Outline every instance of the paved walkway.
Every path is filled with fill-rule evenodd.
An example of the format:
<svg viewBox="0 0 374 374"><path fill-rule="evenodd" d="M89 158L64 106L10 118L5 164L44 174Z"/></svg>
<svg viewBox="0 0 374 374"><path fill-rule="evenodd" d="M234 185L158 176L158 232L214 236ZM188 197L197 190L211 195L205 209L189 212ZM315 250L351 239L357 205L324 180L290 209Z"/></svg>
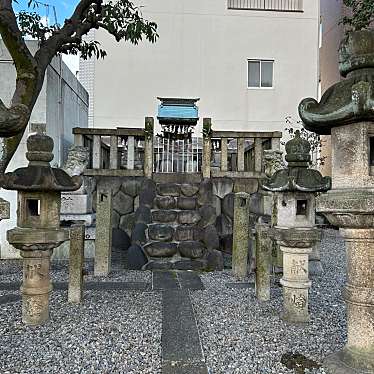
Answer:
<svg viewBox="0 0 374 374"><path fill-rule="evenodd" d="M194 290L202 290L204 287L198 275L192 272L153 272L153 289L158 290L162 290L162 305L163 309L162 314L162 374L185 374L189 373L202 374L208 373L203 354L198 328L189 293Z"/></svg>

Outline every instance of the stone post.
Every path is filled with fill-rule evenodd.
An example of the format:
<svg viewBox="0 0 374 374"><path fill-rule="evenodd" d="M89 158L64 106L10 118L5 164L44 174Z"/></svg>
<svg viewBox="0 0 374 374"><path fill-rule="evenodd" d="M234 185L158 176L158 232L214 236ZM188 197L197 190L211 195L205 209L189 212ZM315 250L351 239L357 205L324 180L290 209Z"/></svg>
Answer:
<svg viewBox="0 0 374 374"><path fill-rule="evenodd" d="M98 191L97 196L96 228L95 251L94 274L96 276L106 276L110 273L111 267L112 234L112 192L110 191L102 192L104 191Z"/></svg>
<svg viewBox="0 0 374 374"><path fill-rule="evenodd" d="M144 176L147 178L152 178L153 170L153 165L154 149L153 145L154 131L154 118L152 117L146 117L145 120L145 137L144 160Z"/></svg>
<svg viewBox="0 0 374 374"><path fill-rule="evenodd" d="M70 229L70 242L69 265L69 273L68 296L68 301L72 303L81 303L83 296L83 276L84 254L85 230L84 224L75 224Z"/></svg>
<svg viewBox="0 0 374 374"><path fill-rule="evenodd" d="M101 136L99 135L93 135L93 141L92 160L92 168L95 169L101 169L102 167L102 153Z"/></svg>
<svg viewBox="0 0 374 374"><path fill-rule="evenodd" d="M374 138L374 109L373 105L374 79L374 29L351 32L343 39L339 51L339 68L342 76L346 78L327 90L320 103L312 99L304 99L299 105L299 113L306 128L321 135L331 135L332 159L332 173L333 189L327 194L319 197L317 201L317 211L324 214L332 225L338 226L346 244L347 274L343 296L346 302L347 312L348 339L344 349L326 358L324 364L330 374L374 374L374 207Z"/></svg>
<svg viewBox="0 0 374 374"><path fill-rule="evenodd" d="M322 274L323 273L323 269L321 261L320 248L321 242L319 241L314 244L311 254L309 256L309 269L310 275L314 275L317 276Z"/></svg>
<svg viewBox="0 0 374 374"><path fill-rule="evenodd" d="M202 168L202 172L203 178L210 178L211 174L211 140L212 128L211 119L209 118L204 118L203 121L203 153Z"/></svg>
<svg viewBox="0 0 374 374"><path fill-rule="evenodd" d="M22 301L22 321L28 325L38 325L46 322L49 318L49 294L52 290L52 285L49 272L50 268L50 259L52 251L51 250L45 251L35 250L37 251L20 251L20 253L23 258L23 282L21 287Z"/></svg>
<svg viewBox="0 0 374 374"><path fill-rule="evenodd" d="M233 241L232 264L232 269L233 275L239 279L244 279L247 275L248 258L249 238L250 233L249 220L250 194L240 192L235 194L234 205Z"/></svg>
<svg viewBox="0 0 374 374"><path fill-rule="evenodd" d="M110 169L114 169L114 170L118 169L118 137L117 135L114 135L110 136Z"/></svg>
<svg viewBox="0 0 374 374"><path fill-rule="evenodd" d="M237 171L240 172L244 172L245 170L245 139L243 138L238 138L237 141Z"/></svg>
<svg viewBox="0 0 374 374"><path fill-rule="evenodd" d="M270 301L270 275L272 262L271 259L272 245L272 241L269 235L270 226L258 223L256 226L256 276L255 280L256 292L257 298L261 301Z"/></svg>

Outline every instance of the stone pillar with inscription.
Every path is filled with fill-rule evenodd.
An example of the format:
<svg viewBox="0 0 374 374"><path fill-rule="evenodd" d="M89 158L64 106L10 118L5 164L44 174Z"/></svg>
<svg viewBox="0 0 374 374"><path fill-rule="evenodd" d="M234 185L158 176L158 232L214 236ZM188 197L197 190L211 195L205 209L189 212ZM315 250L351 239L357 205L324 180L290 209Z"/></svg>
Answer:
<svg viewBox="0 0 374 374"><path fill-rule="evenodd" d="M339 51L339 67L342 76L346 78L327 90L320 103L313 99L305 99L300 103L299 112L305 127L309 130L321 135L331 135L332 159L332 190L317 199L317 211L324 214L332 225L338 226L345 241L347 263L346 268L347 274L345 287L343 293L347 308L347 344L342 350L325 358L324 366L331 374L374 374L374 368L374 160L374 30L362 30L349 33L342 42Z"/></svg>
<svg viewBox="0 0 374 374"><path fill-rule="evenodd" d="M0 185L5 189L18 191L17 227L7 232L7 239L15 248L19 249L23 259L23 282L21 287L22 299L22 321L29 325L37 325L47 321L49 317L49 294L52 289L49 273L51 251L68 239L68 232L60 228L60 215L61 191L72 191L80 188L81 182L79 177L72 178L61 169L51 167L49 163L53 158L53 139L43 134L35 134L28 137L27 142L27 151L26 156L29 161L28 166L0 176Z"/></svg>
<svg viewBox="0 0 374 374"><path fill-rule="evenodd" d="M311 159L310 152L311 147L308 141L301 138L300 132L296 131L295 138L286 143L286 159L288 167L278 171L270 178L262 182L262 188L275 194L273 201L273 211L276 215L275 220L276 224L273 228L272 233L273 237L283 254L283 276L281 283L283 287L284 309L282 317L286 321L293 323L304 323L309 321L308 302L308 290L311 284L309 280L308 257L314 245L320 238L320 231L315 228L315 193L328 191L331 186L331 178L323 177L319 172L308 167Z"/></svg>
<svg viewBox="0 0 374 374"><path fill-rule="evenodd" d="M233 234L232 268L233 275L239 279L243 279L247 276L248 268L248 261L249 241L250 235L249 218L250 196L248 193L240 192L235 194L234 203L234 211Z"/></svg>

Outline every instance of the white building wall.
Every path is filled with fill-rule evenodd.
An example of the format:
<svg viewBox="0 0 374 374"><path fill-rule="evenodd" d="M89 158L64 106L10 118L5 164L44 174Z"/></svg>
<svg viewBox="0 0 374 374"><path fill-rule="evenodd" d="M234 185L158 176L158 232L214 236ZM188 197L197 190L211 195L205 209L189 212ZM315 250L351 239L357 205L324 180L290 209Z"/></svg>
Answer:
<svg viewBox="0 0 374 374"><path fill-rule="evenodd" d="M321 21L322 35L320 53L320 71L321 93L322 94L330 87L341 79L338 62L338 52L339 46L344 34L344 28L340 22L343 16L345 10L342 3L342 0L321 0ZM324 159L324 163L320 168L321 174L331 176L331 136L322 136L322 146L321 155Z"/></svg>
<svg viewBox="0 0 374 374"><path fill-rule="evenodd" d="M321 87L322 93L333 84L341 79L338 66L338 49L344 32L343 27L340 23L343 15L343 7L342 0L321 0L321 14L322 36L320 53L321 67Z"/></svg>
<svg viewBox="0 0 374 374"><path fill-rule="evenodd" d="M155 45L144 42L134 46L124 42L118 43L104 31L98 31L96 36L108 53L106 59L95 62L94 96L93 101L94 127L108 127L123 126L136 127L143 126L145 116L157 116L157 96L182 97L200 97L200 117L212 117L215 129L248 130L283 130L285 117L289 115L296 117L298 104L302 98L309 96L317 97L319 73L318 65L319 45L319 2L314 0L304 0L304 12L297 13L242 10L228 10L226 0L142 0L144 17L157 23L160 37ZM274 59L274 89L247 89L247 59Z"/></svg>
<svg viewBox="0 0 374 374"><path fill-rule="evenodd" d="M88 127L88 94L60 58L56 58L47 70L43 87L31 116L30 123L47 123L47 134L54 139L54 159L51 164L57 166L61 165L68 148L73 142L72 127ZM15 87L16 72L11 57L0 39L0 98L9 106ZM0 258L14 258L19 257L18 250L14 249L6 240L6 231L16 226L16 215L17 203L16 192L0 189L0 196L11 203L11 218L0 222ZM21 143L9 165L7 171L12 171L20 167L27 166L26 154L26 139L31 130L29 126ZM32 50L36 48L35 42L30 42L27 46Z"/></svg>

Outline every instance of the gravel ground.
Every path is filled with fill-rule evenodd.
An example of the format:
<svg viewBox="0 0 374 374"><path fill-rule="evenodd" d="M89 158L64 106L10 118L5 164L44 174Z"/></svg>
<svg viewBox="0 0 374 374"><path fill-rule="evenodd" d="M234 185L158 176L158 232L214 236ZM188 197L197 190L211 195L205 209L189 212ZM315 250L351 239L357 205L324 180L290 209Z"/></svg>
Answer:
<svg viewBox="0 0 374 374"><path fill-rule="evenodd" d="M226 283L235 281L230 272L205 274L201 277L207 290L192 293L193 306L197 315L200 334L208 366L213 374L228 374L232 373L245 374L296 373L280 363L282 355L289 352L302 354L320 364L325 356L339 349L344 345L346 328L345 309L341 296L341 287L344 283L345 262L344 243L335 231L325 231L321 248L323 265L325 272L323 276L314 277L309 301L311 316L311 323L303 328L286 324L279 317L282 307L282 289L276 284L279 279L272 279L271 302L259 303L255 297L255 289L229 289ZM325 373L324 368L305 371L312 373Z"/></svg>
<svg viewBox="0 0 374 374"><path fill-rule="evenodd" d="M21 302L17 301L0 305L0 374L86 373L159 374L161 365L162 296L160 292L150 292L111 290L107 291L85 291L85 302L79 306L68 305L66 292L53 290L50 306L51 321L40 327L25 327L21 321ZM282 291L279 285L279 277L272 279L272 290L271 301L262 304L257 301L253 289L228 288L226 284L236 282L229 271L200 274L206 290L190 291L208 367L211 374L288 374L296 371L287 369L280 361L283 354L290 352L302 354L318 363L328 354L344 346L346 325L344 304L340 296L340 289L344 282L345 257L343 240L333 231L325 231L322 244L322 261L325 271L324 276L314 277L310 297L311 323L303 327L287 325L279 317L282 307ZM88 272L85 281L151 282L151 272L126 271L116 267L109 278L93 278L93 262L87 262L85 267ZM19 261L0 261L0 282L21 281L22 268ZM52 264L52 280L57 281L67 281L67 264L62 262ZM17 295L17 291L0 290L0 296ZM325 370L321 368L304 372L323 374Z"/></svg>
<svg viewBox="0 0 374 374"><path fill-rule="evenodd" d="M124 271L121 266L114 265L110 274L108 277L93 277L93 261L89 260L85 262L84 268L86 273L85 278L85 282L101 282L105 281L116 282L141 282L152 283L152 275L151 271ZM22 263L18 260L2 260L0 263L0 282L22 282ZM68 282L68 261L53 261L51 265L51 280L57 282Z"/></svg>
<svg viewBox="0 0 374 374"><path fill-rule="evenodd" d="M79 306L69 305L66 301L66 292L58 292L54 291L51 298L50 309L51 321L40 327L25 327L21 321L21 302L0 305L0 374L26 373L31 374L57 373L61 374L82 373L98 373L159 374L161 365L161 335L162 315L161 294L156 292L116 291L86 291L84 303Z"/></svg>

